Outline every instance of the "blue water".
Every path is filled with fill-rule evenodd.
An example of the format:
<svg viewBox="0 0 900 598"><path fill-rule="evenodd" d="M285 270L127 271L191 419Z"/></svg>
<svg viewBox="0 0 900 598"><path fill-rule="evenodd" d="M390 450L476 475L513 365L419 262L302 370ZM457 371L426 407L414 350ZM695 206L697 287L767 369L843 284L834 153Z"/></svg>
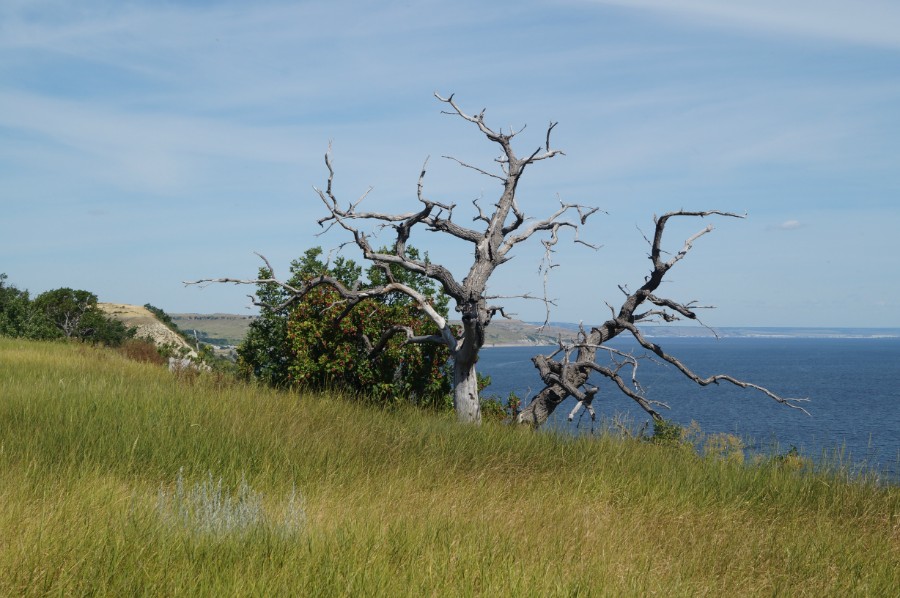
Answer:
<svg viewBox="0 0 900 598"><path fill-rule="evenodd" d="M659 410L665 418L686 425L695 420L706 433L726 432L740 435L751 449L769 453L776 444L782 452L793 446L815 460L840 453L846 465L864 465L887 474L892 481L900 481L900 338L853 339L841 338L666 338L657 342L702 377L722 372L765 387L782 396L810 398L804 405L810 415L785 407L751 389L741 389L726 383L705 387L696 386L673 367L643 360L637 372L649 399L665 402L672 408ZM483 349L478 371L493 378L485 393L506 397L511 390L521 397L531 397L543 388L530 359L535 354L550 352L546 347L504 347ZM593 402L598 418L624 416L639 425L648 419L644 411L599 375L591 380L602 389ZM565 419L575 403L571 398L554 412L550 425L577 433L592 430L588 415L569 424ZM637 345L623 340L613 344L618 348L642 352Z"/></svg>

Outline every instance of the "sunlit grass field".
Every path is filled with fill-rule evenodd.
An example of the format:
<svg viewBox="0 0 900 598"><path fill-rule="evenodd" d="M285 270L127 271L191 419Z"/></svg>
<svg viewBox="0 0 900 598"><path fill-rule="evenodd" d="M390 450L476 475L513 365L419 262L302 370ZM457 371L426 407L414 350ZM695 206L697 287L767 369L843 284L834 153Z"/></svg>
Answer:
<svg viewBox="0 0 900 598"><path fill-rule="evenodd" d="M332 396L291 394L239 384L211 375L177 377L158 367L128 361L115 352L80 346L0 339L0 595L431 596L470 595L678 595L893 596L900 587L900 489L797 468L772 460L756 465L696 456L692 451L613 437L574 439L492 425L477 428L457 425L451 418L407 409L380 410Z"/></svg>

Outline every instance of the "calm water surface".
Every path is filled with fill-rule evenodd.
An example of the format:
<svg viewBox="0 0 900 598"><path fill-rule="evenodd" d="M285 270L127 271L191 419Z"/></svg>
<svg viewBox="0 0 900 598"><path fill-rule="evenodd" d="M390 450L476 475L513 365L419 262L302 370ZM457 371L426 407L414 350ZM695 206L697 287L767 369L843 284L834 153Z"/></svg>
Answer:
<svg viewBox="0 0 900 598"><path fill-rule="evenodd" d="M810 415L783 406L754 391L725 384L701 388L684 378L674 367L643 361L638 371L648 398L669 403L671 410L660 410L664 417L685 425L695 420L705 432L726 432L738 434L753 448L767 452L776 442L782 451L794 446L814 459L842 450L845 462L864 463L887 472L894 482L900 480L900 339L790 338L665 338L656 341L702 377L722 372L763 386L784 397L807 397L811 400L805 406ZM511 390L521 396L532 396L542 388L529 358L550 349L543 347L485 348L478 369L493 378L485 393L506 397ZM599 418L624 415L639 424L648 418L642 410L599 375L591 380L602 389L593 403ZM571 399L555 411L551 425L578 433L591 430L588 416L570 423L565 420L575 401ZM640 352L638 345L622 340L613 346Z"/></svg>

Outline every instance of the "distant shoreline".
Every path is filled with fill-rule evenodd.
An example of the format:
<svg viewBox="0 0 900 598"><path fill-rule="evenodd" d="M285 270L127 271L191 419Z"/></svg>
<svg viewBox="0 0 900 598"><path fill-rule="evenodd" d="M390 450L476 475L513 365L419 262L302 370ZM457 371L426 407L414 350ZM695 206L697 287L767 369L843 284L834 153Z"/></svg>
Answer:
<svg viewBox="0 0 900 598"><path fill-rule="evenodd" d="M663 339L688 338L745 338L870 339L900 339L900 327L778 327L728 326L709 328L688 325L674 326L647 325L642 327L645 337ZM578 324L567 322L528 322L516 320L497 319L487 328L484 348L523 347L555 347L560 337L565 342L572 342L582 327ZM205 342L220 346L240 344L255 316L217 313L213 314L181 313L169 313L172 320L183 330ZM584 323L583 329L589 331L592 326Z"/></svg>
<svg viewBox="0 0 900 598"><path fill-rule="evenodd" d="M710 332L702 333L699 329L694 334L688 333L671 333L667 334L649 333L644 334L645 338L670 340L685 339L705 339L720 340L735 339L834 340L900 340L900 329L895 332L876 331L866 332L861 329L857 329L853 332L840 333L829 329L790 329L790 332L764 332L752 333L747 329L743 329L739 332L717 329L717 336ZM486 343L482 348L486 349L495 348L534 347L554 347L556 343ZM616 338L623 339L632 338L628 335L624 334Z"/></svg>
<svg viewBox="0 0 900 598"><path fill-rule="evenodd" d="M555 345L552 343L543 344L527 343L487 343L481 347L482 349L495 348L526 347L551 347Z"/></svg>
<svg viewBox="0 0 900 598"><path fill-rule="evenodd" d="M640 327L647 338L712 338L717 336L721 338L805 338L810 339L823 338L857 338L861 339L900 338L900 328L892 327L828 327L822 326L814 327L732 326L712 327L708 328L699 326L650 326ZM574 331L578 329L578 325L561 322L551 322L553 326ZM591 326L584 326L585 330L590 330Z"/></svg>

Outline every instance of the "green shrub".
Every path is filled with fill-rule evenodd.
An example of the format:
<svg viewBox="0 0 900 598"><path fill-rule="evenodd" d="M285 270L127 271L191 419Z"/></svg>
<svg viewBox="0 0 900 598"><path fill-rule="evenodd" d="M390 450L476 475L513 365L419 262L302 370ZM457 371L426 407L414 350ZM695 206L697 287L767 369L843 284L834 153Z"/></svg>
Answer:
<svg viewBox="0 0 900 598"><path fill-rule="evenodd" d="M491 396L481 400L481 411L483 420L487 421L504 422L511 422L515 420L520 410L521 400L515 393L510 392L505 402L496 396Z"/></svg>
<svg viewBox="0 0 900 598"><path fill-rule="evenodd" d="M674 422L663 419L654 419L653 424L653 433L648 440L654 444L671 445L677 445L682 444L685 436L685 428Z"/></svg>
<svg viewBox="0 0 900 598"><path fill-rule="evenodd" d="M116 347L134 336L136 330L125 326L122 322L109 317L98 308L96 295L88 291L64 287L45 292L30 300L28 293L6 283L7 275L0 272L0 336L21 337L37 340L49 340L61 338L68 338L90 343Z"/></svg>
<svg viewBox="0 0 900 598"><path fill-rule="evenodd" d="M416 335L435 335L438 329L405 294L396 293L363 301L345 313L347 306L335 289L325 285L313 289L301 299L289 303L290 294L275 283L260 283L257 287L258 302L268 305L251 325L245 340L238 348L238 368L243 375L277 387L296 386L314 389L338 388L383 404L402 402L435 409L447 409L451 390L447 348L443 345L432 343L407 343L405 334L394 335L377 353L372 351L385 331L396 325L406 326ZM289 283L295 289L320 276L327 275L347 286L377 286L386 283L386 273L374 267L369 269L364 281L362 269L352 261L339 257L328 263L322 261L322 249L317 247L306 251L303 257L292 262ZM393 279L408 285L432 300L436 310L446 316L448 300L429 278L399 269L391 273ZM271 279L273 273L265 267L259 270L259 280ZM419 259L419 253L412 246L406 250L413 259Z"/></svg>

